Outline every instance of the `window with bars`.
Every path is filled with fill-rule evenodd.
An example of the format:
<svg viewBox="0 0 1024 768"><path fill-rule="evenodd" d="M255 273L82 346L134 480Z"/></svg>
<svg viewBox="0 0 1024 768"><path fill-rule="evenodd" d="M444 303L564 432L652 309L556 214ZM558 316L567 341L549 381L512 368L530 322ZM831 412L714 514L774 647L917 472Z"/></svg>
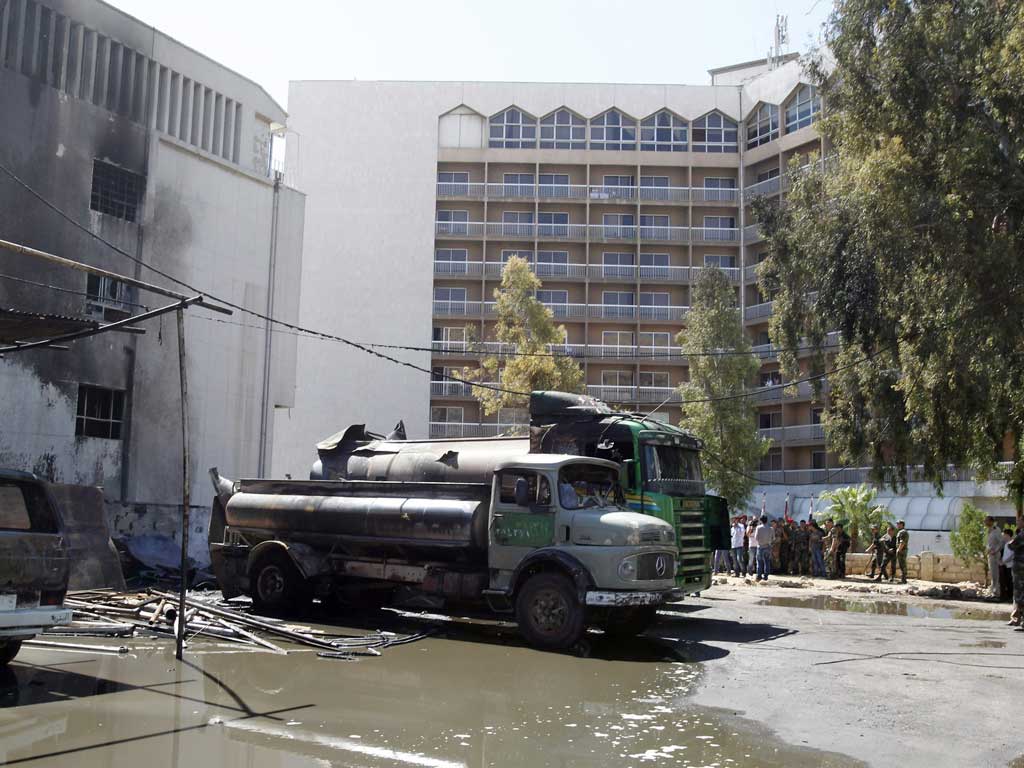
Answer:
<svg viewBox="0 0 1024 768"><path fill-rule="evenodd" d="M786 132L789 133L810 125L816 120L820 112L821 104L815 88L809 85L805 85L800 87L794 96L788 103L785 110Z"/></svg>
<svg viewBox="0 0 1024 768"><path fill-rule="evenodd" d="M516 107L511 107L491 117L489 123L489 147L494 148L536 148L537 120Z"/></svg>
<svg viewBox="0 0 1024 768"><path fill-rule="evenodd" d="M694 121L693 126L693 151L707 153L729 153L738 151L737 136L737 124L720 113L713 112Z"/></svg>
<svg viewBox="0 0 1024 768"><path fill-rule="evenodd" d="M678 152L687 150L687 136L688 128L685 120L666 110L662 111L643 119L641 123L641 151Z"/></svg>
<svg viewBox="0 0 1024 768"><path fill-rule="evenodd" d="M91 192L90 209L131 222L135 223L145 184L144 177L114 165L94 159Z"/></svg>
<svg viewBox="0 0 1024 768"><path fill-rule="evenodd" d="M752 149L779 137L779 106L770 104L762 104L747 122L747 149Z"/></svg>
<svg viewBox="0 0 1024 768"><path fill-rule="evenodd" d="M590 131L590 148L598 150L636 150L637 122L615 108L591 120Z"/></svg>
<svg viewBox="0 0 1024 768"><path fill-rule="evenodd" d="M114 439L121 439L123 429L125 392L96 386L79 384L75 431L75 436Z"/></svg>

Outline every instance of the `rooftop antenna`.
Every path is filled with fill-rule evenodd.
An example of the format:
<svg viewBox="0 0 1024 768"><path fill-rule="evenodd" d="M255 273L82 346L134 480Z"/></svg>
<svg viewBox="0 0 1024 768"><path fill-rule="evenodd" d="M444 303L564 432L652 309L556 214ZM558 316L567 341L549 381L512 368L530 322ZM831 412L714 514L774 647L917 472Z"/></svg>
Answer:
<svg viewBox="0 0 1024 768"><path fill-rule="evenodd" d="M774 28L773 41L773 45L767 57L769 69L775 69L781 66L785 52L785 47L789 44L788 27L788 17L783 15L777 15Z"/></svg>

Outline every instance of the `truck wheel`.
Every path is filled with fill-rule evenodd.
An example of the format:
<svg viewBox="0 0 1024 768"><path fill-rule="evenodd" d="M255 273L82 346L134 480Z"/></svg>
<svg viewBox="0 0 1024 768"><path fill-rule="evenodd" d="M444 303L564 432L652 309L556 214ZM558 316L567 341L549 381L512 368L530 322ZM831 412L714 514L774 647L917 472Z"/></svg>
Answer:
<svg viewBox="0 0 1024 768"><path fill-rule="evenodd" d="M0 667L4 667L10 663L15 657L21 648L22 639L7 639L0 642Z"/></svg>
<svg viewBox="0 0 1024 768"><path fill-rule="evenodd" d="M312 597L311 592L305 579L287 554L279 549L271 549L259 557L253 565L250 572L250 590L254 608L257 612L269 615L289 615L300 613L309 607Z"/></svg>
<svg viewBox="0 0 1024 768"><path fill-rule="evenodd" d="M601 626L606 634L615 638L628 638L637 636L647 630L655 622L658 613L654 606L637 606L629 608L612 609Z"/></svg>
<svg viewBox="0 0 1024 768"><path fill-rule="evenodd" d="M582 637L584 630L584 611L573 585L565 576L555 573L539 573L530 577L519 591L516 601L516 617L519 628L529 644L543 649L560 650L570 647Z"/></svg>

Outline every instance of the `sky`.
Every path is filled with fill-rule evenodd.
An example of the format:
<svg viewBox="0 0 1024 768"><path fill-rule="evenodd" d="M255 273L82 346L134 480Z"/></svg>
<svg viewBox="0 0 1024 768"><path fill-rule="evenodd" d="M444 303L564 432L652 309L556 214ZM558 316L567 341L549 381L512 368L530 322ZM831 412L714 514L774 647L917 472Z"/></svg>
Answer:
<svg viewBox="0 0 1024 768"><path fill-rule="evenodd" d="M814 44L831 7L831 0L505 0L289 0L108 0L116 6L262 85L286 109L289 80L320 79L404 80L490 80L708 84L707 69L764 57L771 45L776 14L788 15L789 51L805 52Z"/></svg>

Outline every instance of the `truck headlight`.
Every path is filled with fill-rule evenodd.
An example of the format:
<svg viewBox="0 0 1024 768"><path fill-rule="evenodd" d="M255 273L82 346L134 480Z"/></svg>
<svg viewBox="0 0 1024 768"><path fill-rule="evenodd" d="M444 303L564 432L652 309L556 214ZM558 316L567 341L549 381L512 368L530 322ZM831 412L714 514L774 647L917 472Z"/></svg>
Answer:
<svg viewBox="0 0 1024 768"><path fill-rule="evenodd" d="M618 574L621 580L634 580L636 577L637 569L635 557L629 557L622 560L618 567Z"/></svg>

